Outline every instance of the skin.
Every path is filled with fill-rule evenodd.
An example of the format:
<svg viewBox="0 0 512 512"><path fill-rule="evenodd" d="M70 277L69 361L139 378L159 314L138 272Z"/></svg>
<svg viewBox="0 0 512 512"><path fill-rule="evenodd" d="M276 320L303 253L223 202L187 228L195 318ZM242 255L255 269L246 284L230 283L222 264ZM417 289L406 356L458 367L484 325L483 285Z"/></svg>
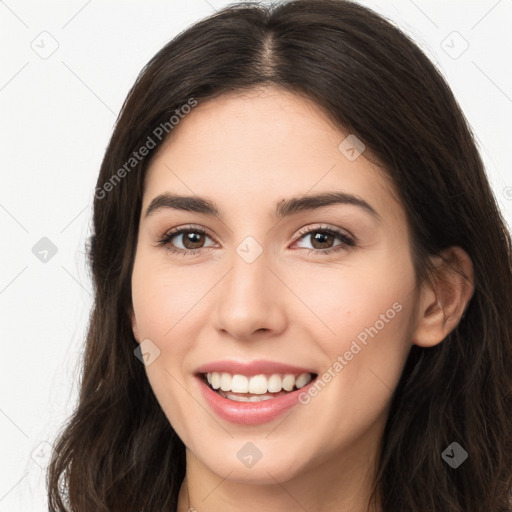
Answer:
<svg viewBox="0 0 512 512"><path fill-rule="evenodd" d="M172 136L152 160L146 177L132 281L132 327L137 342L150 338L161 353L146 369L148 380L167 418L186 446L186 477L180 492L178 512L188 511L189 505L200 512L307 510L313 512L338 510L364 512L374 477L374 466L391 399L412 344L428 347L439 343L456 326L473 291L472 265L467 253L456 247L449 250L455 265L469 277L469 282L440 267L439 278L432 284L417 285L410 252L410 236L406 215L383 172L362 155L352 162L337 148L346 137L313 102L271 86L243 94L231 93L198 105L173 129ZM220 359L265 359L316 368L322 376L365 328L374 325L396 302L402 307L314 398L271 422L253 426L235 425L216 416L203 399L193 373L201 364ZM358 206L343 204L297 213L278 222L271 215L276 203L290 197L337 190L363 197L379 214L378 220ZM163 208L146 217L145 212L152 199L163 192L207 197L221 210L222 220L205 214ZM192 224L209 232L194 255L173 254L157 244L165 232ZM339 248L341 241L334 237L321 247L311 234L299 237L300 228L319 228L318 224L335 228L356 238L356 245L327 255L308 253L308 249ZM252 236L264 250L254 262L248 264L235 250L246 236ZM262 452L261 460L248 469L235 454L250 440ZM180 248L192 247L181 234L168 243Z"/></svg>

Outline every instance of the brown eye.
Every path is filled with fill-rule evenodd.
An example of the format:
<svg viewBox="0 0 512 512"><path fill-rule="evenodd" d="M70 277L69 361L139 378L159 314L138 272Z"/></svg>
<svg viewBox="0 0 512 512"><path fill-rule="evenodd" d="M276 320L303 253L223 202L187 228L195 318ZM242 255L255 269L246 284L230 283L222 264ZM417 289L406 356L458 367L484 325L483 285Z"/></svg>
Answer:
<svg viewBox="0 0 512 512"><path fill-rule="evenodd" d="M315 249L326 249L332 247L332 243L334 242L335 236L325 232L317 231L318 232L312 232L310 233L312 245ZM314 233L314 237L313 234Z"/></svg>
<svg viewBox="0 0 512 512"><path fill-rule="evenodd" d="M182 239L182 243L186 249L196 249L201 247L205 240L205 236L203 233L188 231L190 232L185 232L181 233Z"/></svg>
<svg viewBox="0 0 512 512"><path fill-rule="evenodd" d="M199 253L201 249L208 249L209 247L204 245L207 238L212 239L203 229L190 226L187 228L182 228L174 230L165 234L159 242L159 245L166 248L170 253L191 254Z"/></svg>
<svg viewBox="0 0 512 512"><path fill-rule="evenodd" d="M308 228L301 231L300 235L301 235L296 243L305 240L309 240L312 248L308 249L308 253L321 254L328 254L336 251L347 250L356 245L354 239L338 229L330 227L317 226L315 229ZM339 242L335 242L336 238Z"/></svg>

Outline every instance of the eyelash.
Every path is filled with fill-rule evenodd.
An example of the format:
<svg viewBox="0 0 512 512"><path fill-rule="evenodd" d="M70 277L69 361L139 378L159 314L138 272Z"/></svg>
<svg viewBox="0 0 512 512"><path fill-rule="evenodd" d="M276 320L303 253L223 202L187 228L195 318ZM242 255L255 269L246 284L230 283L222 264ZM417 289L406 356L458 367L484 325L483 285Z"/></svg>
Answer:
<svg viewBox="0 0 512 512"><path fill-rule="evenodd" d="M307 249L308 255L312 253L326 255L342 250L346 250L356 245L355 240L343 232L331 227L321 226L317 226L313 228L306 228L300 231L294 243L300 240L309 234L316 233L325 233L335 237L342 242L331 248L322 250L314 249ZM174 247L170 243L173 238L179 235L190 233L198 233L211 238L205 230L196 226L190 225L190 226L170 231L164 234L162 238L158 241L158 245L165 248L169 252L173 254L181 254L185 256L194 256L204 248L192 249L186 250Z"/></svg>

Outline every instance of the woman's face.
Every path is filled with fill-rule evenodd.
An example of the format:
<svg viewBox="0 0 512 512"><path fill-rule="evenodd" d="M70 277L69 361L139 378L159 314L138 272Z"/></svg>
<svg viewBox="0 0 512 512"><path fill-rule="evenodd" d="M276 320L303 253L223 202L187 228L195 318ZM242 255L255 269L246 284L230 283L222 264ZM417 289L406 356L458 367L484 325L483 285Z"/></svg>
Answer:
<svg viewBox="0 0 512 512"><path fill-rule="evenodd" d="M412 342L417 296L405 214L380 170L365 159L365 152L329 121L315 104L288 92L270 88L249 95L229 94L199 105L175 126L170 139L151 162L146 178L132 281L134 334L147 358L145 367L150 384L166 416L188 449L188 464L230 480L265 483L284 482L320 467L335 469L348 461L368 463L376 450L385 422L390 398L396 386ZM210 388L201 374L209 372L213 384L237 392L228 399ZM339 194L338 203L308 197ZM188 232L165 237L178 228ZM187 196L188 200L171 200L171 196ZM244 365L255 361L263 363L249 368ZM308 385L309 372L318 376ZM259 400L264 389L269 400Z"/></svg>

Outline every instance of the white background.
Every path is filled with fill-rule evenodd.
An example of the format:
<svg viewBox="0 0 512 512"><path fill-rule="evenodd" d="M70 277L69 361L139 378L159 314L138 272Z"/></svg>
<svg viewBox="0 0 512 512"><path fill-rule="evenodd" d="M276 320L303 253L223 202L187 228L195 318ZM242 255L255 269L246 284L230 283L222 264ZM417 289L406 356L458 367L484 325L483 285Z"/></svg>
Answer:
<svg viewBox="0 0 512 512"><path fill-rule="evenodd" d="M0 1L0 129L1 151L0 224L2 244L0 267L0 317L2 355L0 362L0 512L38 512L47 510L43 468L49 455L48 445L73 409L77 396L79 361L92 301L90 280L84 254L86 237L90 234L91 206L99 167L121 104L141 68L165 43L186 27L229 3L219 0L101 2L97 0L73 0L54 2ZM359 2L385 14L411 35L444 73L475 132L495 194L508 223L512 225L512 188L510 120L512 113L512 35L512 0L448 1L377 0ZM32 253L32 248L42 237L50 238L58 252L44 264ZM452 58L463 49L464 39L470 47L457 58ZM38 55L53 48L59 46L52 55Z"/></svg>

